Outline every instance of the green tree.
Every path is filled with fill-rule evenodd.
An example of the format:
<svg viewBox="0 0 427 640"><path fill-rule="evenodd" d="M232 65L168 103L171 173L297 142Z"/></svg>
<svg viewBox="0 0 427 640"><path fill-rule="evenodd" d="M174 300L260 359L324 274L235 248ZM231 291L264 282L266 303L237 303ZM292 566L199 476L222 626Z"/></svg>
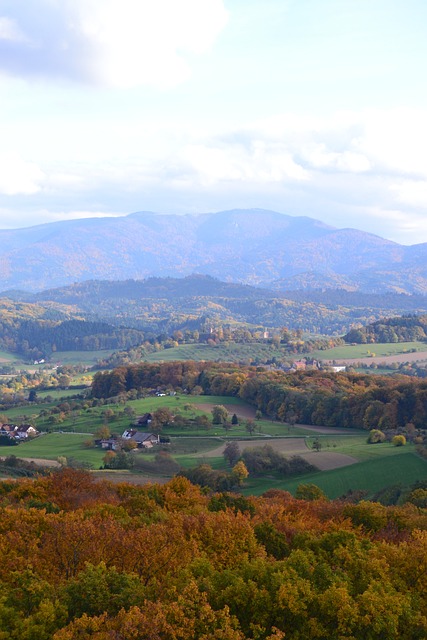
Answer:
<svg viewBox="0 0 427 640"><path fill-rule="evenodd" d="M427 488L418 488L411 491L411 492L408 498L408 502L412 503L418 507L426 509L427 507Z"/></svg>
<svg viewBox="0 0 427 640"><path fill-rule="evenodd" d="M211 414L212 412L212 420L213 424L224 424L228 419L228 414L229 416L227 409L222 405L215 405L212 409Z"/></svg>
<svg viewBox="0 0 427 640"><path fill-rule="evenodd" d="M108 609L109 615L116 615L121 608L127 608L138 603L138 600L144 597L144 588L137 576L119 572L113 567L107 568L105 561L96 566L88 564L83 571L79 573L78 577L69 581L65 588L69 614L74 618L86 614L90 616L99 615Z"/></svg>
<svg viewBox="0 0 427 640"><path fill-rule="evenodd" d="M298 499L309 501L318 500L325 500L326 496L322 490L316 485L312 483L307 483L298 485L294 496Z"/></svg>
<svg viewBox="0 0 427 640"><path fill-rule="evenodd" d="M369 434L367 441L369 443L380 443L384 442L386 438L385 433L378 429L372 429Z"/></svg>

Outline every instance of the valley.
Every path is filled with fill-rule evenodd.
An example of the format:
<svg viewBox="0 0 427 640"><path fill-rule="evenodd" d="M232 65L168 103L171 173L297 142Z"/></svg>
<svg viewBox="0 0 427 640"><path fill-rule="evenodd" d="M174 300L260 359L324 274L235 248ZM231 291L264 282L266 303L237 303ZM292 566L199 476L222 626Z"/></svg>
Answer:
<svg viewBox="0 0 427 640"><path fill-rule="evenodd" d="M340 289L283 291L271 281L268 289L237 282L222 282L211 275L190 275L183 278L155 276L142 280L91 280L37 292L9 291L0 301L0 401L4 422L31 423L41 435L12 449L26 460L50 460L49 464L87 468L98 476L141 482L165 481L179 473L191 473L202 464L214 470L206 482L229 481L230 468L225 457L228 443L235 443L243 461L248 451L270 446L278 457L271 473L250 473L241 490L254 496L273 486L294 493L301 483L314 481L329 497L336 498L355 490L372 499L391 484L401 485L402 501L410 484L426 481L424 408L411 413L404 401L406 377L422 399L421 379L427 375L426 297L418 294L378 293ZM172 421L157 428L164 441L160 450L125 452L117 468L108 468L105 450L95 443L102 431L118 438L139 416L165 410ZM318 240L336 233L308 219L297 223ZM295 220L277 219L274 214L263 219L293 238ZM386 430L387 440L374 446L366 442L370 430L378 427ZM280 456L292 461L295 456L304 462L287 478L277 469L287 466ZM226 408L228 417L224 424L212 424L212 413L217 404ZM148 376L146 383L123 381L133 368ZM371 387L376 390L359 409L356 390ZM208 232L222 241L224 230L213 231L220 217L213 215ZM394 433L406 435L406 447L394 447L391 441ZM261 387L257 395L248 389L247 377ZM251 219L259 231L260 212L254 212ZM135 216L132 224L146 223L146 216ZM229 220L240 220L240 213L235 211ZM333 373L341 365L347 372ZM217 371L217 382L210 381Z"/></svg>

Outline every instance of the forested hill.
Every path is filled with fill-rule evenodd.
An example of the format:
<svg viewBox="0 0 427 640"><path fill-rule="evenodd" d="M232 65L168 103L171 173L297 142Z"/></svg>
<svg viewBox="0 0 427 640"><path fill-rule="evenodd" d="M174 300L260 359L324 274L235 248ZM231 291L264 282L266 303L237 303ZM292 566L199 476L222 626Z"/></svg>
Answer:
<svg viewBox="0 0 427 640"><path fill-rule="evenodd" d="M109 281L93 280L31 294L15 291L6 293L17 303L24 302L52 309L72 309L87 319L107 322L116 325L132 327L157 335L184 329L201 330L204 321L211 325L240 323L269 328L287 327L315 333L342 335L355 323L364 325L385 316L413 313L422 314L427 312L427 297L396 294L377 295L334 290L309 292L278 292L242 284L223 282L212 277L193 274L184 278L150 278L143 280Z"/></svg>
<svg viewBox="0 0 427 640"><path fill-rule="evenodd" d="M389 291L412 293L427 293L427 244L407 247L359 230L333 228L309 217L297 217L260 209L226 211L199 215L161 215L148 212L140 212L123 217L74 220L41 225L26 229L0 230L0 277L5 289L24 289L39 291L49 286L60 286L89 279L141 279L149 277L185 276L195 272L210 275L223 280L283 289L338 288L371 292Z"/></svg>
<svg viewBox="0 0 427 640"><path fill-rule="evenodd" d="M144 339L144 334L136 329L111 325L105 322L97 320L93 321L86 319L85 314L74 306L51 302L44 302L44 304L16 302L6 299L0 299L0 348L7 351L17 353L29 359L36 359L48 357L55 351L71 350L75 351L82 350L112 349L117 350L130 348L141 344Z"/></svg>
<svg viewBox="0 0 427 640"><path fill-rule="evenodd" d="M362 328L353 329L344 336L344 340L351 343L391 343L417 341L427 341L427 315L419 316L412 315L408 316L387 318L379 320Z"/></svg>

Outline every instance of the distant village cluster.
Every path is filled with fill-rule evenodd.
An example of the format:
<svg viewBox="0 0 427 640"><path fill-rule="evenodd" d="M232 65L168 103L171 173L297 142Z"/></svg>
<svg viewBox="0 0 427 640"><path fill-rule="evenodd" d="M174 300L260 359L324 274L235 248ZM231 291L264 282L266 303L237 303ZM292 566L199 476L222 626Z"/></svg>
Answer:
<svg viewBox="0 0 427 640"><path fill-rule="evenodd" d="M0 424L0 437L7 438L11 440L19 442L24 441L30 438L37 436L39 433L35 427L29 424Z"/></svg>

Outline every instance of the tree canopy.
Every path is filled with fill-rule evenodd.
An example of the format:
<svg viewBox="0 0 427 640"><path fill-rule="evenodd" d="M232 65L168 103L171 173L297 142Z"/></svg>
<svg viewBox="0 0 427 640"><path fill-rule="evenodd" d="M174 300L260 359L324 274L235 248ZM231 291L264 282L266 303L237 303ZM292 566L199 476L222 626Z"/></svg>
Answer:
<svg viewBox="0 0 427 640"><path fill-rule="evenodd" d="M34 480L2 481L0 515L1 581L0 620L1 637L7 640L30 639L59 640L120 638L126 640L145 638L203 640L213 637L233 640L318 638L326 640L382 638L389 640L413 640L427 635L427 512L421 505L425 499L422 487L414 489L414 503L401 507L388 507L369 502L328 501L313 485L302 486L296 499L285 491L271 490L265 496L248 498L227 492L207 493L180 476L163 485L137 486L96 481L88 472L67 469ZM238 477L246 472L242 465L232 470Z"/></svg>

